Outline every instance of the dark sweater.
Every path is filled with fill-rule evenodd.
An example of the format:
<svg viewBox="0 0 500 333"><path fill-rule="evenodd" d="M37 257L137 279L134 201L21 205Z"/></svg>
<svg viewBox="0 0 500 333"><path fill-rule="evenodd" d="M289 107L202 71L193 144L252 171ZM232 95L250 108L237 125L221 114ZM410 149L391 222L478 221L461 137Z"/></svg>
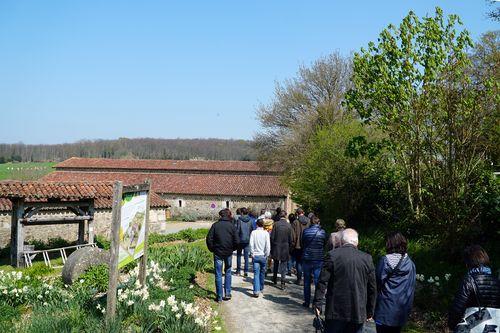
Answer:
<svg viewBox="0 0 500 333"><path fill-rule="evenodd" d="M239 239L236 228L232 222L232 220L226 220L222 219L212 225L206 238L206 242L208 249L216 255L220 257L226 257L231 255L233 251L237 249L239 243Z"/></svg>

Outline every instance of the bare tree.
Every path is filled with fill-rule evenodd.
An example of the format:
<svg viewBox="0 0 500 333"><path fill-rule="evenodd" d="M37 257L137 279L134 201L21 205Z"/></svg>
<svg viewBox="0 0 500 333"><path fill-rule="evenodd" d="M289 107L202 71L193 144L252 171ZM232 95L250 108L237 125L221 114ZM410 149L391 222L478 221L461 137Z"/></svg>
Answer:
<svg viewBox="0 0 500 333"><path fill-rule="evenodd" d="M260 159L269 163L279 163L287 169L291 166L287 161L291 161L293 156L297 156L306 149L310 136L319 126L328 125L352 115L342 106L343 94L350 88L351 62L350 58L343 57L337 52L316 61L309 67L301 66L295 78L286 80L282 83L276 83L273 101L266 105L262 104L257 111L263 130L254 137Z"/></svg>

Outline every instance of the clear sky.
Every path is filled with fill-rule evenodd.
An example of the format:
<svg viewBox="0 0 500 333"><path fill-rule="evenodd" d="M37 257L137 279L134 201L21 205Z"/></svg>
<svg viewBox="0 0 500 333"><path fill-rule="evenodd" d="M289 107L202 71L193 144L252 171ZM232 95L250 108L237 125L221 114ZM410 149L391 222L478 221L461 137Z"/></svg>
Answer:
<svg viewBox="0 0 500 333"><path fill-rule="evenodd" d="M498 24L486 18L486 13L490 8L484 0L440 1L384 1L268 1L187 1L64 0L58 1L0 0L0 142L49 143L71 142L82 139L106 139L122 137L201 138L213 137L250 139L259 128L254 109L260 104L271 100L275 82L294 76L300 64L307 64L336 50L346 55L375 39L380 31L390 23L397 23L412 9L419 15L432 14L436 5L442 7L446 14L459 13L474 39L487 30L498 29Z"/></svg>

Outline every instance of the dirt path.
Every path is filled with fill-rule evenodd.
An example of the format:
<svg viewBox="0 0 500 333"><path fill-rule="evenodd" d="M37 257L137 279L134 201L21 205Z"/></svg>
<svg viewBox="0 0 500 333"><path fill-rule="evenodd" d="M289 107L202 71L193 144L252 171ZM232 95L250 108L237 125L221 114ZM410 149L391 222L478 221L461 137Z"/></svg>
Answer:
<svg viewBox="0 0 500 333"><path fill-rule="evenodd" d="M256 299L252 297L252 284L253 274L251 271L246 279L245 277L232 276L232 297L231 301L223 302L222 307L222 312L227 331L231 333L278 332L316 332L312 325L314 316L312 310L302 307L303 299L303 287L294 285L295 277L287 277L287 290L283 291L273 285L270 279L271 275L268 274L264 291L264 296ZM365 325L365 332L370 333L375 332L373 324ZM233 268L236 265L235 256L233 258ZM314 295L314 286L312 292Z"/></svg>

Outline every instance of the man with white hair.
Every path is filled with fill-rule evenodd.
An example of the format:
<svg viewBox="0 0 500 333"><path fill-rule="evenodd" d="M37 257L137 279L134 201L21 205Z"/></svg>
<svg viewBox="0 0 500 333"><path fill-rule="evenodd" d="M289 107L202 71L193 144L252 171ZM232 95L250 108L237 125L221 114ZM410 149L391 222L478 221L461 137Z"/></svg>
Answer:
<svg viewBox="0 0 500 333"><path fill-rule="evenodd" d="M358 243L358 233L353 229L348 228L342 232L341 243L340 247L329 252L325 259L315 293L314 304L315 311L320 312L326 295L325 320L325 333L362 333L365 320L372 318L376 299L376 281L374 264L371 256L357 249Z"/></svg>

